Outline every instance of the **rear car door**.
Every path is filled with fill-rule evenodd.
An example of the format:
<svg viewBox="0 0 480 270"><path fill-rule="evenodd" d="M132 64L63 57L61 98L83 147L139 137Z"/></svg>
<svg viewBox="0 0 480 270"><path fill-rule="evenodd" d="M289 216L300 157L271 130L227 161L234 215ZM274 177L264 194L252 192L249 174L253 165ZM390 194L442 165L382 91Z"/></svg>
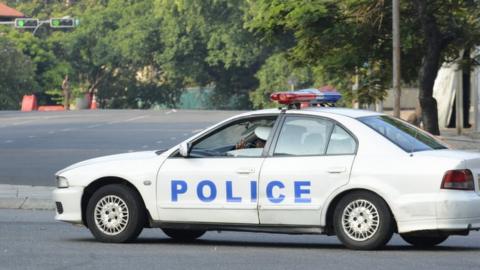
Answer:
<svg viewBox="0 0 480 270"><path fill-rule="evenodd" d="M286 115L278 134L272 144L271 154L265 160L261 170L259 184L259 212L260 224L275 224L319 226L321 211L328 196L336 189L344 185L348 182L357 147L356 139L343 126L336 122L323 117L300 115Z"/></svg>

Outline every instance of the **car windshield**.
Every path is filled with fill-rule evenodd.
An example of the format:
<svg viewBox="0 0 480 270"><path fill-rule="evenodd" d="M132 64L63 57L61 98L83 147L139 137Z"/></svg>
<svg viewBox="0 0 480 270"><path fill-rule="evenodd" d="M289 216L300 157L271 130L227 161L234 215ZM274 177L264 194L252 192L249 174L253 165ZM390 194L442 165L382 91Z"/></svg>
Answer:
<svg viewBox="0 0 480 270"><path fill-rule="evenodd" d="M413 152L430 150L441 149L447 149L448 147L443 144L430 134L414 126L389 116L372 116L366 117L359 118L359 120L382 135L389 140L407 152Z"/></svg>

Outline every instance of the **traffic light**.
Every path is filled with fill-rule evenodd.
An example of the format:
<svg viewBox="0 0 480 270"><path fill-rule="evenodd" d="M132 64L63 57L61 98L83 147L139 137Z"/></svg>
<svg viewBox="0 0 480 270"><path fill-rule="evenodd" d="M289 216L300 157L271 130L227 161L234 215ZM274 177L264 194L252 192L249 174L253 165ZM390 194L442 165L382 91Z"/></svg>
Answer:
<svg viewBox="0 0 480 270"><path fill-rule="evenodd" d="M53 18L51 19L50 20L50 27L53 28L72 28L78 25L78 20L77 20L73 18Z"/></svg>
<svg viewBox="0 0 480 270"><path fill-rule="evenodd" d="M39 21L38 19L28 18L18 18L16 19L15 20L15 26L16 28L29 29L33 29L38 27L39 25Z"/></svg>

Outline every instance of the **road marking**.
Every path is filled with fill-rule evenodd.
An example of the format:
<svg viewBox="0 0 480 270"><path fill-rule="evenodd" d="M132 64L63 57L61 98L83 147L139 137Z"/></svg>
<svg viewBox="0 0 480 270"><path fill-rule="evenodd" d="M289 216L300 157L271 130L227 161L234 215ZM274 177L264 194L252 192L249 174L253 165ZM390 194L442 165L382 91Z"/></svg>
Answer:
<svg viewBox="0 0 480 270"><path fill-rule="evenodd" d="M142 148L145 149L149 147L148 145L143 145Z"/></svg>
<svg viewBox="0 0 480 270"><path fill-rule="evenodd" d="M74 130L74 128L67 128L60 130L62 132L66 132Z"/></svg>
<svg viewBox="0 0 480 270"><path fill-rule="evenodd" d="M4 143L9 144L9 143L13 143L15 141L11 140L8 140L4 141Z"/></svg>
<svg viewBox="0 0 480 270"><path fill-rule="evenodd" d="M11 126L17 126L25 124L26 124L34 121L32 120L27 120L29 121L15 122L17 123L5 124L1 125L0 128L3 128Z"/></svg>
<svg viewBox="0 0 480 270"><path fill-rule="evenodd" d="M37 136L31 135L29 136L27 137L29 138L35 138Z"/></svg>
<svg viewBox="0 0 480 270"><path fill-rule="evenodd" d="M119 120L108 122L109 125L120 123L130 122L141 119L142 119L150 116L147 115L143 115L141 116L135 117L124 120Z"/></svg>
<svg viewBox="0 0 480 270"><path fill-rule="evenodd" d="M90 125L86 127L88 128L94 128L102 126L102 124L93 124L95 125Z"/></svg>
<svg viewBox="0 0 480 270"><path fill-rule="evenodd" d="M155 143L159 144L162 144L164 142L160 140Z"/></svg>
<svg viewBox="0 0 480 270"><path fill-rule="evenodd" d="M32 120L28 120L28 121L19 122L11 124L14 126L16 126L28 123L32 122Z"/></svg>
<svg viewBox="0 0 480 270"><path fill-rule="evenodd" d="M141 116L135 117L128 119L122 122L129 122L141 119L148 117L148 115L143 115Z"/></svg>
<svg viewBox="0 0 480 270"><path fill-rule="evenodd" d="M195 130L194 130L190 133L197 133L203 130L204 129L197 129Z"/></svg>

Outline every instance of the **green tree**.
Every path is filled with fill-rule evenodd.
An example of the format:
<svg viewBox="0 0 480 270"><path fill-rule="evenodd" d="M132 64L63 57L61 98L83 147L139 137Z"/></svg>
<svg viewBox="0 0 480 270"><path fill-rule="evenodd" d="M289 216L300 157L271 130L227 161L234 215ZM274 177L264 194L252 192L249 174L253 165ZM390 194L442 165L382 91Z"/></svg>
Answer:
<svg viewBox="0 0 480 270"><path fill-rule="evenodd" d="M32 63L30 58L26 56L4 37L0 36L0 81L0 110L10 109L8 110L18 109L21 99L24 94L32 93L35 86L35 82L32 78L34 77L34 66Z"/></svg>
<svg viewBox="0 0 480 270"><path fill-rule="evenodd" d="M31 57L36 67L36 79L42 91L52 94L61 95L61 82L68 73L74 92L79 95L96 93L101 99L101 104L125 108L136 108L139 103L144 107L160 104L175 106L178 101L182 86L179 82L179 78L161 69L154 57L156 51L162 50L159 31L159 18L154 15L153 0L132 1L124 0L98 1L94 0L80 1L49 1L34 0L21 2L16 7L30 16L42 19L55 17L72 16L80 19L80 26L74 29L54 30L47 27L39 28L34 38L29 31L20 31L13 29L9 34L9 39L19 46L25 54Z"/></svg>
<svg viewBox="0 0 480 270"><path fill-rule="evenodd" d="M35 92L43 92L48 93L50 92L57 96L61 96L61 84L65 75L71 73L72 68L67 60L62 56L58 45L54 39L43 38L33 36L31 32L20 32L14 29L8 32L7 38L12 41L15 45L23 54L31 59L34 67L35 73L33 77L38 87Z"/></svg>
<svg viewBox="0 0 480 270"><path fill-rule="evenodd" d="M184 86L213 86L214 90L210 102L214 108L227 109L244 109L250 107L249 97L248 93L257 87L258 82L254 76L269 54L269 48L260 42L258 38L243 27L243 19L245 12L246 2L241 0L212 0L204 1L182 0L156 0L156 13L161 19L162 50L158 51L156 58L160 66L166 71L175 74L179 77L184 77Z"/></svg>
<svg viewBox="0 0 480 270"><path fill-rule="evenodd" d="M373 5L371 1L315 1L306 3L295 1L250 1L247 25L252 31L263 33L269 41L284 43L289 34L295 38L288 50L288 58L297 66L310 66L322 71L322 80L334 85L344 92L346 98L368 103L383 99L389 84L390 76L389 68L390 48L389 38L390 33L387 29L388 19L383 14L389 7ZM360 76L363 88L354 96L350 90L353 84L353 78L356 75Z"/></svg>
<svg viewBox="0 0 480 270"><path fill-rule="evenodd" d="M474 0L458 1L443 0L437 1L419 0L414 2L409 8L415 12L416 20L421 30L418 34L418 39L423 52L419 75L420 94L419 99L422 110L422 118L425 128L434 134L439 134L437 102L433 96L433 87L439 68L444 61L449 61L459 58L459 54L460 50L470 51L469 48L480 43L480 22L478 19L480 15L480 7L479 2Z"/></svg>
<svg viewBox="0 0 480 270"><path fill-rule="evenodd" d="M78 88L84 93L97 93L101 100L101 104L109 107L136 108L140 103L143 108L157 104L164 104L175 107L182 89L177 78L162 70L155 60L154 53L161 49L159 29L159 20L153 13L153 1L148 0L140 1L112 0L104 3L90 6L80 15L81 25L74 31L68 34L65 46L69 61L73 67Z"/></svg>
<svg viewBox="0 0 480 270"><path fill-rule="evenodd" d="M255 108L261 108L278 106L277 104L270 101L270 96L273 92L280 91L288 91L292 90L292 84L295 89L307 88L314 86L321 86L323 83L321 75L321 70L318 68L313 68L306 66L295 67L287 58L286 53L277 53L268 58L265 63L256 74L256 76L259 81L259 85L257 89L250 93L250 98Z"/></svg>
<svg viewBox="0 0 480 270"><path fill-rule="evenodd" d="M58 102L62 102L61 89L61 84L65 76L73 71L71 66L65 56L63 47L64 35L71 30L52 30L47 27L43 26L38 29L34 37L31 30L8 29L6 37L13 43L27 56L31 58L34 66L35 73L34 78L37 84L36 94L41 92L50 94ZM13 6L28 16L44 20L53 17L62 17L71 13L71 6L66 5L64 1L47 1L34 0L30 1L14 1ZM50 100L43 100L40 98L39 103L42 104Z"/></svg>
<svg viewBox="0 0 480 270"><path fill-rule="evenodd" d="M366 93L370 100L382 99L391 83L391 1L348 0L332 1L328 0L308 2L273 0L261 0L259 1L250 1L248 25L253 31L262 32L268 39L273 40L287 32L291 33L295 38L295 43L289 50L292 59L301 63L322 67L326 81L332 81L346 89L350 89L353 75L360 75L366 90L357 93ZM480 6L477 1L422 0L420 1L403 1L401 7L402 63L402 78L404 82L419 81L420 87L420 101L425 129L439 135L436 102L432 96L435 77L442 62L457 58L460 50L478 43L479 23L478 17ZM353 99L363 99L359 96Z"/></svg>

